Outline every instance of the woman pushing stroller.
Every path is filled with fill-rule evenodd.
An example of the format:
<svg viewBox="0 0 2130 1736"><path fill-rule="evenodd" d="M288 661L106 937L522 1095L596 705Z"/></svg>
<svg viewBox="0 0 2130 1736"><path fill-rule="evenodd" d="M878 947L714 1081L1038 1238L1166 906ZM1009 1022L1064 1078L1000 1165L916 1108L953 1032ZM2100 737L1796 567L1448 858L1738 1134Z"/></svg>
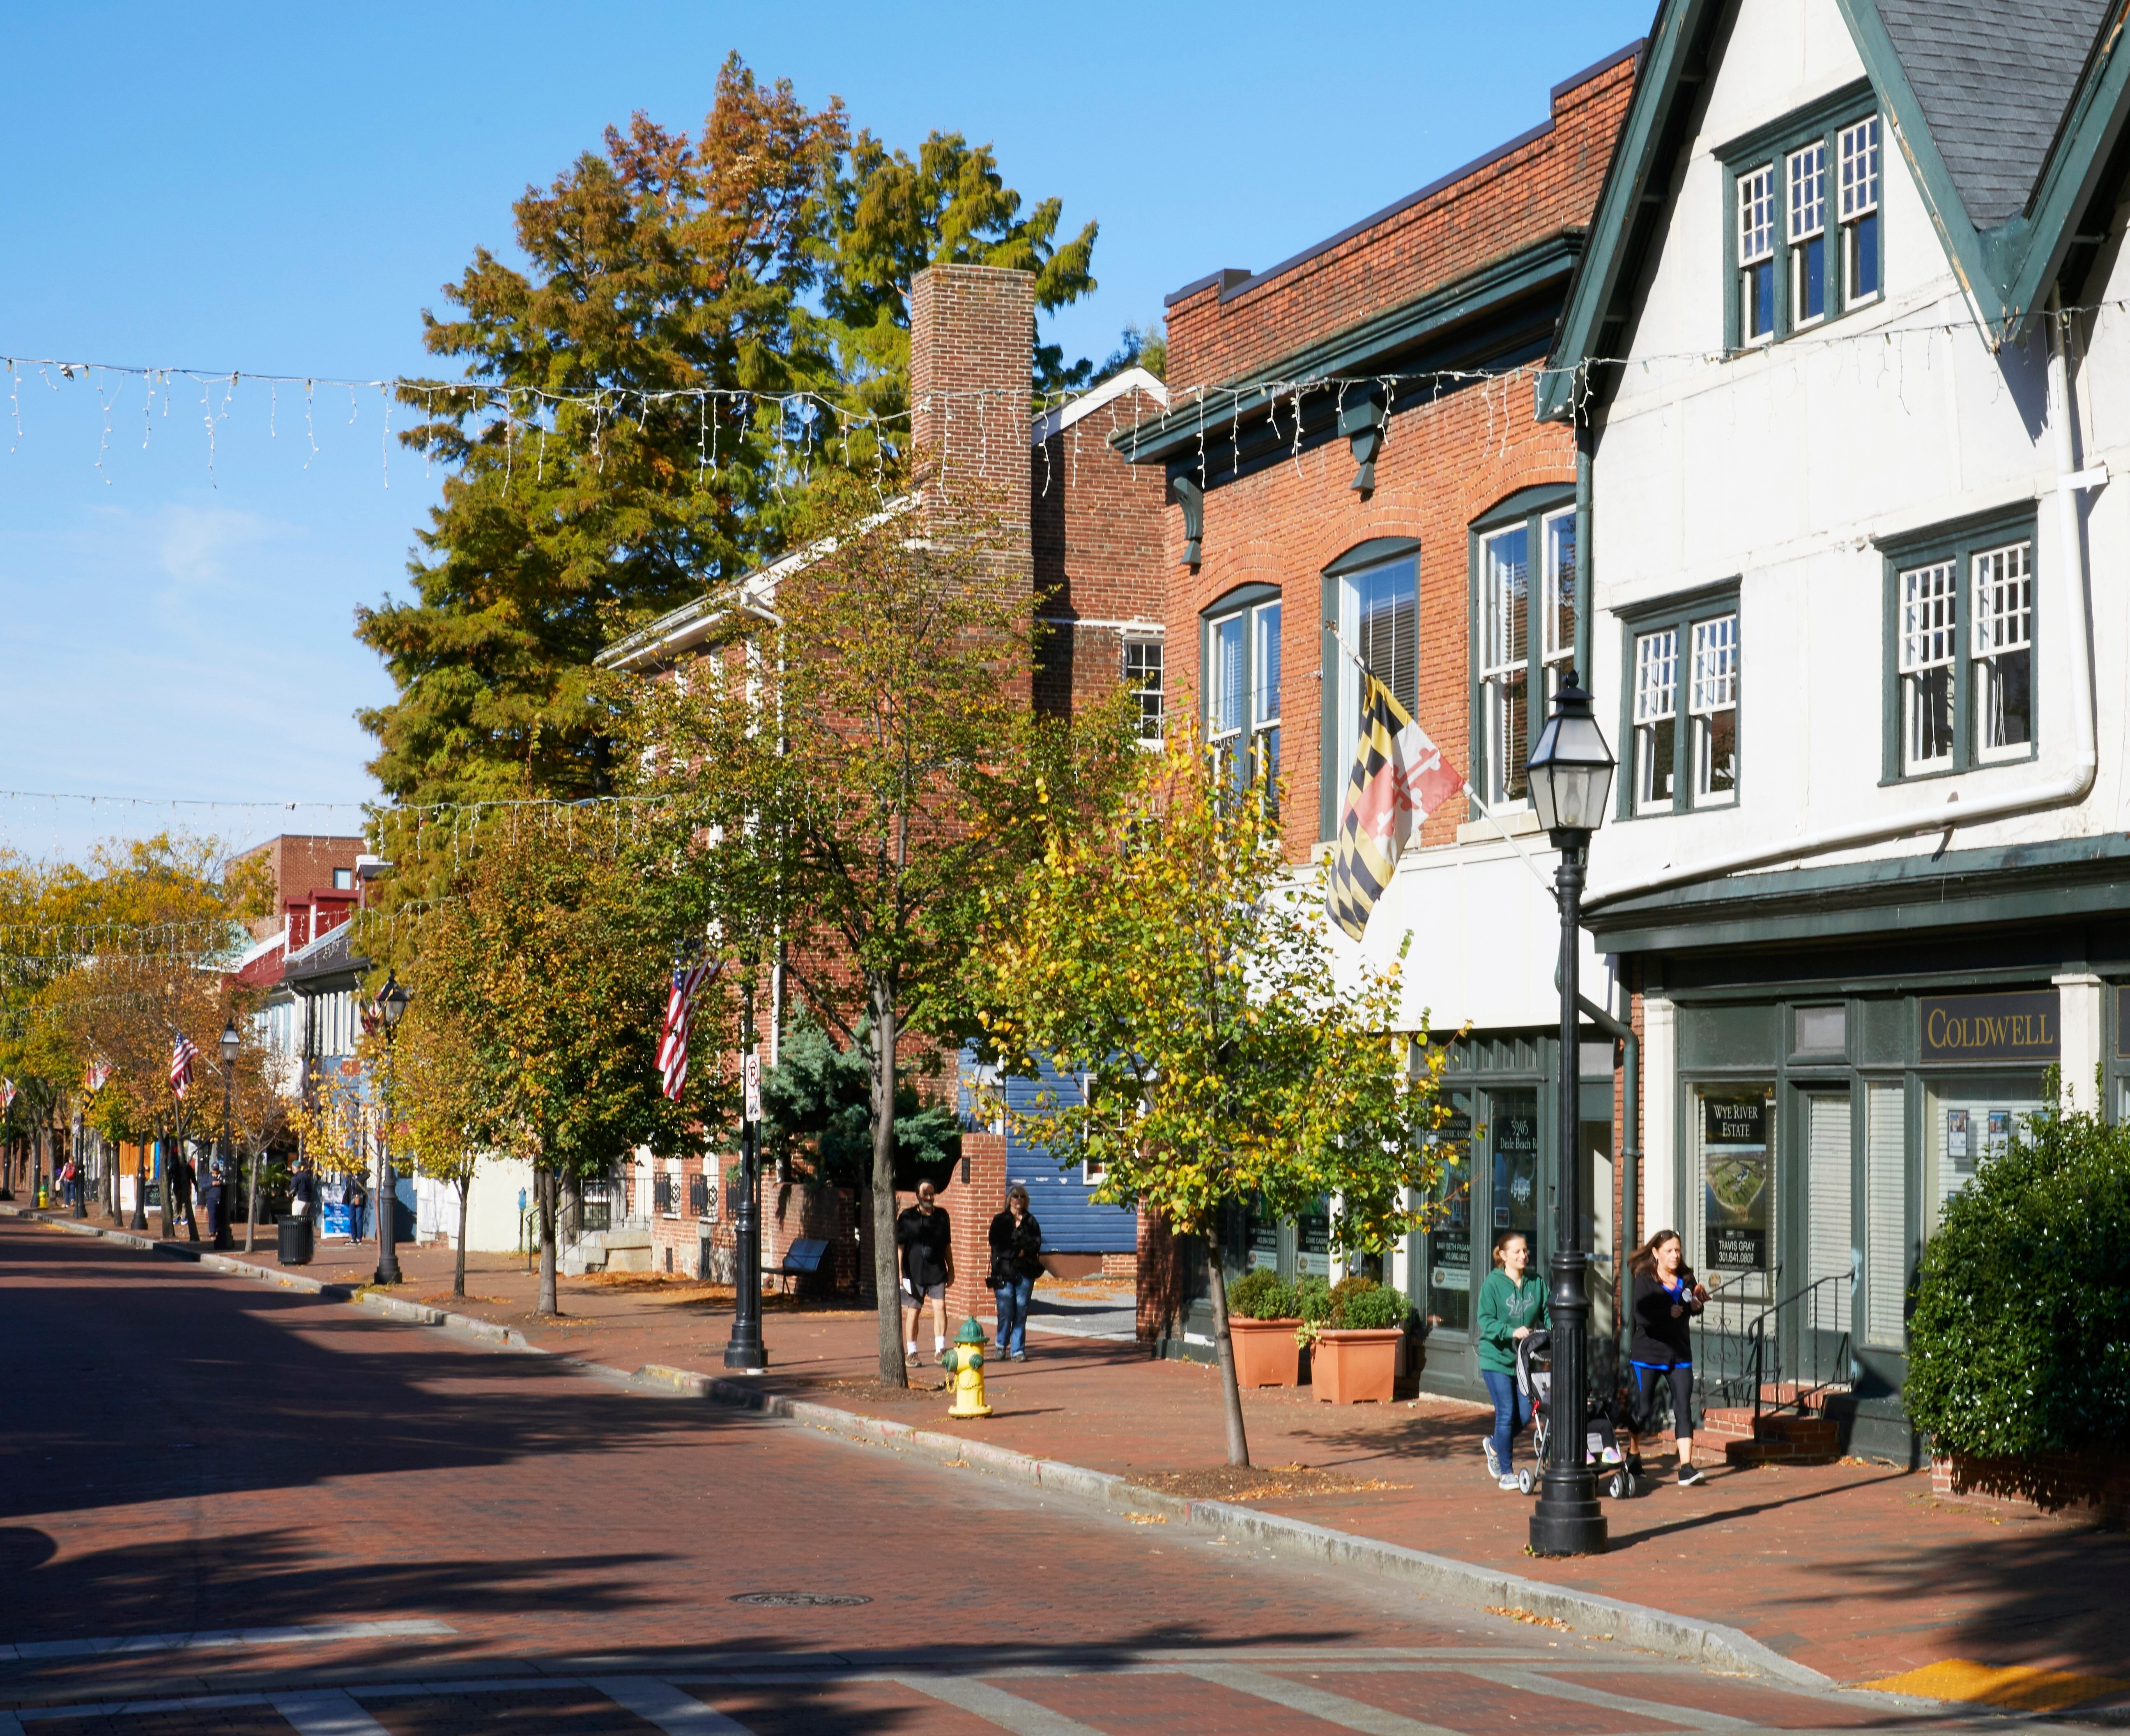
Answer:
<svg viewBox="0 0 2130 1736"><path fill-rule="evenodd" d="M1677 1480L1682 1488L1705 1481L1693 1461L1693 1438L1691 1322L1703 1310L1709 1294L1683 1262L1681 1240L1675 1230L1658 1230L1633 1255L1631 1265L1633 1332L1630 1355L1635 1380L1635 1400L1629 1443L1628 1471L1638 1480L1643 1476L1640 1437L1655 1432L1657 1390L1669 1384L1679 1457Z"/></svg>
<svg viewBox="0 0 2130 1736"><path fill-rule="evenodd" d="M1511 1230L1497 1237L1492 1252L1493 1269L1482 1284L1478 1303L1478 1361L1482 1375L1495 1408L1494 1428L1483 1449L1488 1470L1504 1490L1521 1488L1512 1464L1514 1436L1531 1422L1530 1398L1518 1388L1516 1353L1518 1343L1549 1324L1542 1280L1528 1275L1529 1246L1523 1234Z"/></svg>

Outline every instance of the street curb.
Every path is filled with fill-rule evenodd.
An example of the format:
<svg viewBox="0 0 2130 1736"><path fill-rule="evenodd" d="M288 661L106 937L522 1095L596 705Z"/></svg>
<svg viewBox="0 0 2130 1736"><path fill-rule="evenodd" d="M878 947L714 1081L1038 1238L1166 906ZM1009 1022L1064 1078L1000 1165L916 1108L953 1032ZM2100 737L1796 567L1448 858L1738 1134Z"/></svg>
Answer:
<svg viewBox="0 0 2130 1736"><path fill-rule="evenodd" d="M1286 1556L1399 1581L1446 1601L1487 1609L1515 1607L1661 1655L1771 1677L1817 1691L1836 1689L1834 1681L1725 1624L1710 1623L1223 1502L1191 1500L1138 1486L1125 1477L1026 1455L953 1435L760 1391L741 1383L658 1365L646 1365L634 1372L640 1381L914 1454L940 1465L975 1470L1009 1480L1071 1494L1197 1530L1243 1538Z"/></svg>
<svg viewBox="0 0 2130 1736"><path fill-rule="evenodd" d="M1248 1540L1278 1554L1397 1581L1445 1601L1484 1609L1516 1608L1662 1656L1772 1678L1817 1692L1837 1689L1834 1681L1726 1625L1703 1621L1226 1503L1191 1500L1141 1487L1119 1475L1029 1456L977 1441L773 1394L738 1382L653 1363L629 1371L567 1356L576 1366L912 1454L939 1466L969 1469L1025 1485L1057 1491L1192 1529ZM517 1331L470 1316L288 1273L2 1203L0 1214L165 1254L203 1267L365 1307L404 1323L444 1327L513 1350L548 1356Z"/></svg>

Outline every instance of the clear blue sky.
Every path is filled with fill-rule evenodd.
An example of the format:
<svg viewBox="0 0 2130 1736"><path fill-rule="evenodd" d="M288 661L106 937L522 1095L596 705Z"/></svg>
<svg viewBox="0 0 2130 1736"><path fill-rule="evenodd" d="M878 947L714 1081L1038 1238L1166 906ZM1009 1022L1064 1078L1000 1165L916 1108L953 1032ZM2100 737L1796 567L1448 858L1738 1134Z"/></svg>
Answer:
<svg viewBox="0 0 2130 1736"><path fill-rule="evenodd" d="M418 315L480 244L508 250L509 203L529 183L545 183L634 108L692 129L730 49L814 104L842 95L855 123L910 149L933 127L995 142L1006 180L1028 197L1063 196L1067 232L1098 218L1097 294L1052 323L1070 354L1106 355L1124 324L1157 318L1164 293L1216 267L1268 265L1544 119L1549 86L1643 33L1652 0L1523 0L1513 6L806 5L755 4L8 7L0 22L13 153L0 285L0 353L78 360L362 378L424 369ZM27 372L0 410L0 787L172 797L357 801L374 792L355 709L389 697L389 681L351 634L351 610L400 585L411 534L434 494L418 457L384 449L380 401L319 393L307 423L299 391L178 386L149 408L136 382L107 407L90 385ZM162 811L0 800L0 839L39 855L179 819L240 844L279 830L346 827L355 813Z"/></svg>

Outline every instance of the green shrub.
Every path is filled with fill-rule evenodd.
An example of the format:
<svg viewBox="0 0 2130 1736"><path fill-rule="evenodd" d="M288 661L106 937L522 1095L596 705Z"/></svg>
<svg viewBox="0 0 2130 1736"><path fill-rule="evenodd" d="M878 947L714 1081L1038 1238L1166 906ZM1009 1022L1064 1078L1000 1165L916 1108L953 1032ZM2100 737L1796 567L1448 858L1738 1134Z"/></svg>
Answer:
<svg viewBox="0 0 2130 1736"><path fill-rule="evenodd" d="M1372 1284L1368 1289L1351 1293L1344 1298L1340 1321L1341 1328L1351 1330L1382 1330L1403 1326L1410 1306L1404 1294L1392 1289Z"/></svg>
<svg viewBox="0 0 2130 1736"><path fill-rule="evenodd" d="M1330 1312L1326 1324L1333 1329L1344 1329L1348 1325L1346 1308L1352 1299L1374 1292L1378 1287L1375 1279L1363 1274L1350 1274L1330 1288Z"/></svg>
<svg viewBox="0 0 2130 1736"><path fill-rule="evenodd" d="M1330 1323L1334 1307L1331 1289L1326 1279L1321 1275L1306 1275L1297 1282L1294 1290L1294 1307L1296 1316L1306 1323L1321 1327Z"/></svg>
<svg viewBox="0 0 2130 1736"><path fill-rule="evenodd" d="M1947 1202L1918 1276L1904 1398L1913 1423L1930 1435L1937 1451L1994 1458L2117 1447L2130 1428L2130 1127L2109 1126L2087 1115L2045 1116Z"/></svg>
<svg viewBox="0 0 2130 1736"><path fill-rule="evenodd" d="M1293 1290L1274 1270L1256 1267L1236 1279L1226 1288L1230 1315L1254 1320L1273 1320L1294 1318Z"/></svg>

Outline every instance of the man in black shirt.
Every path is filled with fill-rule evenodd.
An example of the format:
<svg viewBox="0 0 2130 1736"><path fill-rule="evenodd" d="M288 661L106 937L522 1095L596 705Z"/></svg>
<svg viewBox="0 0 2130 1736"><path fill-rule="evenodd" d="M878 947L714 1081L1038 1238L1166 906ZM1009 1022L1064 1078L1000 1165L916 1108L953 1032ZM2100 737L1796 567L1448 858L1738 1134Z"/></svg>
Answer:
<svg viewBox="0 0 2130 1736"><path fill-rule="evenodd" d="M936 1205L934 1184L926 1179L917 1186L917 1204L905 1209L896 1218L896 1241L900 1258L907 1356L914 1362L918 1356L917 1328L926 1300L930 1302L935 1327L935 1358L943 1356L946 1346L944 1293L954 1277L949 1214Z"/></svg>

